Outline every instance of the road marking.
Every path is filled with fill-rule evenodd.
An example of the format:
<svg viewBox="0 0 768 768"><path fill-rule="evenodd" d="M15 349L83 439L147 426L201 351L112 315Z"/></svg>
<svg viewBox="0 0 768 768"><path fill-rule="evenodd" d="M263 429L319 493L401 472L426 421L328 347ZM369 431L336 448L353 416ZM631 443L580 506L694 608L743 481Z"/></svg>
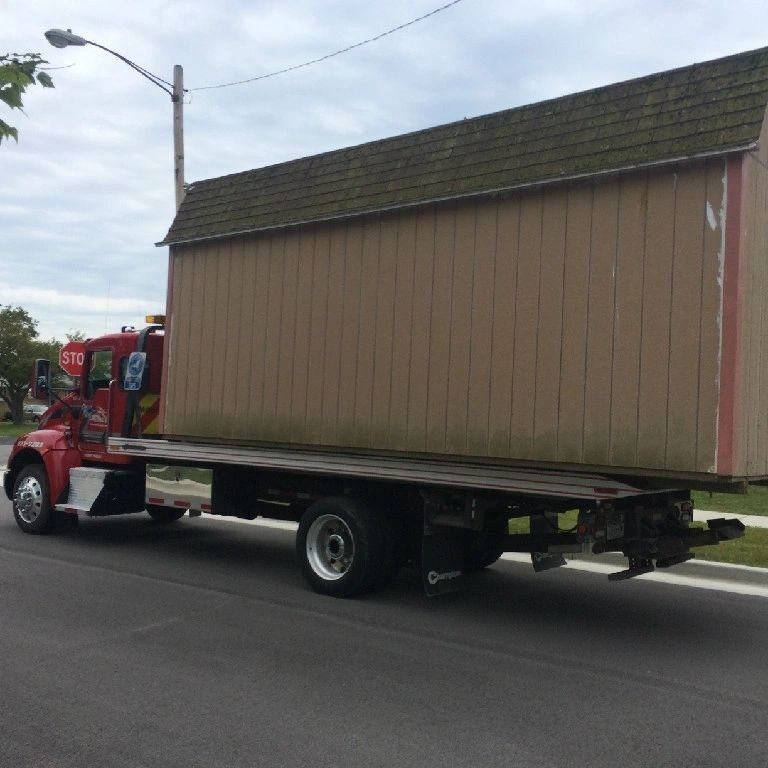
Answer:
<svg viewBox="0 0 768 768"><path fill-rule="evenodd" d="M706 577L700 578L688 576L677 573L663 573L655 572L635 577L642 580L664 584L690 587L701 589L768 598L768 586L734 582ZM616 566L600 563L572 560L565 567L571 570L576 570L607 575L616 571ZM522 553L507 553L502 555L502 559L512 562L531 565L530 556Z"/></svg>

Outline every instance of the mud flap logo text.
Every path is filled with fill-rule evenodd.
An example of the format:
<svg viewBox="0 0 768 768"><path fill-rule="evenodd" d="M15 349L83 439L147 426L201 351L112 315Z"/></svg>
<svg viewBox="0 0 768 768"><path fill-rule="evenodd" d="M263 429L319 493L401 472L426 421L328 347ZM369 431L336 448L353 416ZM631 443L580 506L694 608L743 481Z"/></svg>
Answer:
<svg viewBox="0 0 768 768"><path fill-rule="evenodd" d="M460 571L452 571L440 573L433 570L427 574L427 579L430 585L434 586L439 582L460 577L463 573Z"/></svg>

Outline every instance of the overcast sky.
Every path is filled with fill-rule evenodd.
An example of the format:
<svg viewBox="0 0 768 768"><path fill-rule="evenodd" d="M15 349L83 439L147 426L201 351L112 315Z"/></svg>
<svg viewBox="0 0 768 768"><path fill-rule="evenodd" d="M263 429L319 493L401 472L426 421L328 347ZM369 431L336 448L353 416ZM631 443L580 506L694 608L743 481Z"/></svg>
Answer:
<svg viewBox="0 0 768 768"><path fill-rule="evenodd" d="M170 81L174 63L184 66L185 86L190 89L252 77L306 61L373 36L441 6L448 0L391 0L379 4L352 0L219 0L215 2L134 0L124 3L84 0L0 0L0 52L39 52L50 62L56 90L30 89L25 100L25 115L0 105L0 117L20 129L19 141L0 144L0 304L22 305L38 320L41 336L63 338L67 331L81 330L91 337L127 324L141 325L144 314L164 310L167 249L153 246L165 235L174 214L171 98L113 56L94 47L53 49L42 35L49 28L65 28L110 48ZM768 1L550 0L463 0L459 4L398 33L320 64L248 85L188 92L185 102L186 181L190 182L236 172L491 112L768 44Z"/></svg>

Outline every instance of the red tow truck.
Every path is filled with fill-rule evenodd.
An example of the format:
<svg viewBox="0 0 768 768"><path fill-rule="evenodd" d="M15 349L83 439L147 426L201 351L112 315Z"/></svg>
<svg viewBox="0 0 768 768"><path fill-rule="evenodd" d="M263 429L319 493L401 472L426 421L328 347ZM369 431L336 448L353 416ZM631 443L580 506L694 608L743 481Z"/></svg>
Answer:
<svg viewBox="0 0 768 768"><path fill-rule="evenodd" d="M59 397L51 389L49 361L37 360L31 384L34 396L54 399L35 430L15 441L3 479L19 529L30 534L48 534L79 518L146 512L158 523L167 524L204 513L245 518L267 517L298 522L297 551L305 578L316 592L344 597L383 586L407 563L420 567L427 595L456 590L467 574L491 564L507 551L529 552L537 572L566 564L563 554L621 552L629 559L628 568L611 576L617 581L690 560L690 548L744 535L744 526L737 520L710 520L708 530L691 526L692 506L688 489L660 487L657 481L572 471L506 466L495 463L410 458L283 445L236 445L163 439L157 430L163 380L164 318L155 316L143 330L130 329L86 341L79 389ZM509 519L526 517L531 521L527 533L508 534ZM577 523L566 531L559 528L560 514L577 508Z"/></svg>

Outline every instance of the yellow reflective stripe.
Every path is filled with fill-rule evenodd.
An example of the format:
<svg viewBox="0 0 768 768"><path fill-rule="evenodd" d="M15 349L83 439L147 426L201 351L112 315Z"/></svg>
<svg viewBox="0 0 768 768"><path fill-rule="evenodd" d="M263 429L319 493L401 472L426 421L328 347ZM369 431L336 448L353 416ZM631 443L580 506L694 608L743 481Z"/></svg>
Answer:
<svg viewBox="0 0 768 768"><path fill-rule="evenodd" d="M147 394L141 397L139 405L143 434L159 434L159 396L154 394Z"/></svg>

